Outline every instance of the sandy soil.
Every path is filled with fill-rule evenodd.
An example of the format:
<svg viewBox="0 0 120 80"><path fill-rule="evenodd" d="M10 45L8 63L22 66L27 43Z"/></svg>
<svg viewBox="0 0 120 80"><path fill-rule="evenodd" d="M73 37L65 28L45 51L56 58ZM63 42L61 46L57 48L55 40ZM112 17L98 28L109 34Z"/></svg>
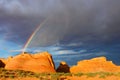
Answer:
<svg viewBox="0 0 120 80"><path fill-rule="evenodd" d="M68 80L120 80L120 77L114 76L110 76L103 78L98 77L100 76L93 77L89 77L83 76L79 77L73 76L75 77L67 77Z"/></svg>
<svg viewBox="0 0 120 80"><path fill-rule="evenodd" d="M60 77L62 78L58 80L120 80L120 77L114 76L109 76L104 78L100 78L99 76L92 77L80 76L82 77L72 76L71 77L69 76L65 77ZM52 79L44 79L46 78L42 79L29 77L24 77L26 78L1 78L0 80L54 80ZM57 80L56 78L55 80Z"/></svg>

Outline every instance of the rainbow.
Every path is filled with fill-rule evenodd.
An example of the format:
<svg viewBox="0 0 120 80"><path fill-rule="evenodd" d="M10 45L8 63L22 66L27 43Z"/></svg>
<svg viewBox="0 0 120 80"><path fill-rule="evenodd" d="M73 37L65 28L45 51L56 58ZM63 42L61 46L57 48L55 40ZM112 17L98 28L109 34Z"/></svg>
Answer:
<svg viewBox="0 0 120 80"><path fill-rule="evenodd" d="M46 19L41 23L39 25L33 32L28 39L23 47L22 51L23 55L26 50L28 46L32 40L33 38L36 34L42 27L47 21L49 19Z"/></svg>

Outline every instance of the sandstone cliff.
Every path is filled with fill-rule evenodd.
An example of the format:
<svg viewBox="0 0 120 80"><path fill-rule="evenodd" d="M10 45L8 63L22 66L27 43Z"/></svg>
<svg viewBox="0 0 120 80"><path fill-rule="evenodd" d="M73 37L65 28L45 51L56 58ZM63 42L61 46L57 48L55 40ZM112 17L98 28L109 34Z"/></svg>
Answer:
<svg viewBox="0 0 120 80"><path fill-rule="evenodd" d="M5 69L16 70L21 70L30 71L42 73L45 72L55 72L55 68L53 60L51 55L47 52L43 52L41 53L31 54L27 53L16 55L18 56L11 57L7 59L2 59L2 62L6 63L5 64Z"/></svg>
<svg viewBox="0 0 120 80"><path fill-rule="evenodd" d="M70 70L71 73L85 72L98 72L102 71L109 72L120 72L120 66L116 66L116 65L111 62L113 61L107 61L105 57L97 57L99 58L95 58L88 60L79 61L77 64L77 65L71 67Z"/></svg>

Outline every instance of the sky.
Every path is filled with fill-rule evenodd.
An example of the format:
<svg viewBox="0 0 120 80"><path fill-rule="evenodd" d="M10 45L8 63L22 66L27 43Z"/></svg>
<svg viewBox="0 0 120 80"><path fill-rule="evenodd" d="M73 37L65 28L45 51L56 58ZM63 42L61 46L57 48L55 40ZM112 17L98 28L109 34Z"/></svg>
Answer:
<svg viewBox="0 0 120 80"><path fill-rule="evenodd" d="M4 57L5 58L9 56L14 56L18 54L23 50L23 46L24 46L31 35L35 30L41 23L43 24L39 30L37 32L29 44L26 50L26 52L37 53L35 52L47 51L51 53L52 54L56 64L63 60L67 62L70 65L76 64L76 62L80 60L89 59L94 57L103 56L107 57L108 60L112 60L115 64L120 65L120 26L120 16L119 18L120 12L120 0L67 0L0 0L0 57Z"/></svg>

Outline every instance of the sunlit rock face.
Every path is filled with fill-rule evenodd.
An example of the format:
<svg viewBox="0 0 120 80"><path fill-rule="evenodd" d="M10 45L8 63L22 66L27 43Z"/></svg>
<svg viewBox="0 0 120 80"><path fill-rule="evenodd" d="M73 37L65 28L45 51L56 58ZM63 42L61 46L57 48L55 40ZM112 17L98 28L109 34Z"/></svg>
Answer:
<svg viewBox="0 0 120 80"><path fill-rule="evenodd" d="M59 66L56 71L58 72L62 72L67 73L71 71L69 71L70 67L68 65L65 61L61 61Z"/></svg>
<svg viewBox="0 0 120 80"><path fill-rule="evenodd" d="M77 65L71 67L70 70L71 73L85 72L99 72L103 71L108 72L120 72L120 66L116 66L116 65L111 62L113 61L107 61L105 57L97 57L99 58L95 58L88 60L79 61L77 64Z"/></svg>
<svg viewBox="0 0 120 80"><path fill-rule="evenodd" d="M35 72L42 73L46 72L50 73L53 72L57 72L55 70L55 66L51 55L47 52L43 52L41 53L31 54L27 53L23 53L13 57L9 58L5 60L4 59L5 65L5 69L16 70L22 70Z"/></svg>

